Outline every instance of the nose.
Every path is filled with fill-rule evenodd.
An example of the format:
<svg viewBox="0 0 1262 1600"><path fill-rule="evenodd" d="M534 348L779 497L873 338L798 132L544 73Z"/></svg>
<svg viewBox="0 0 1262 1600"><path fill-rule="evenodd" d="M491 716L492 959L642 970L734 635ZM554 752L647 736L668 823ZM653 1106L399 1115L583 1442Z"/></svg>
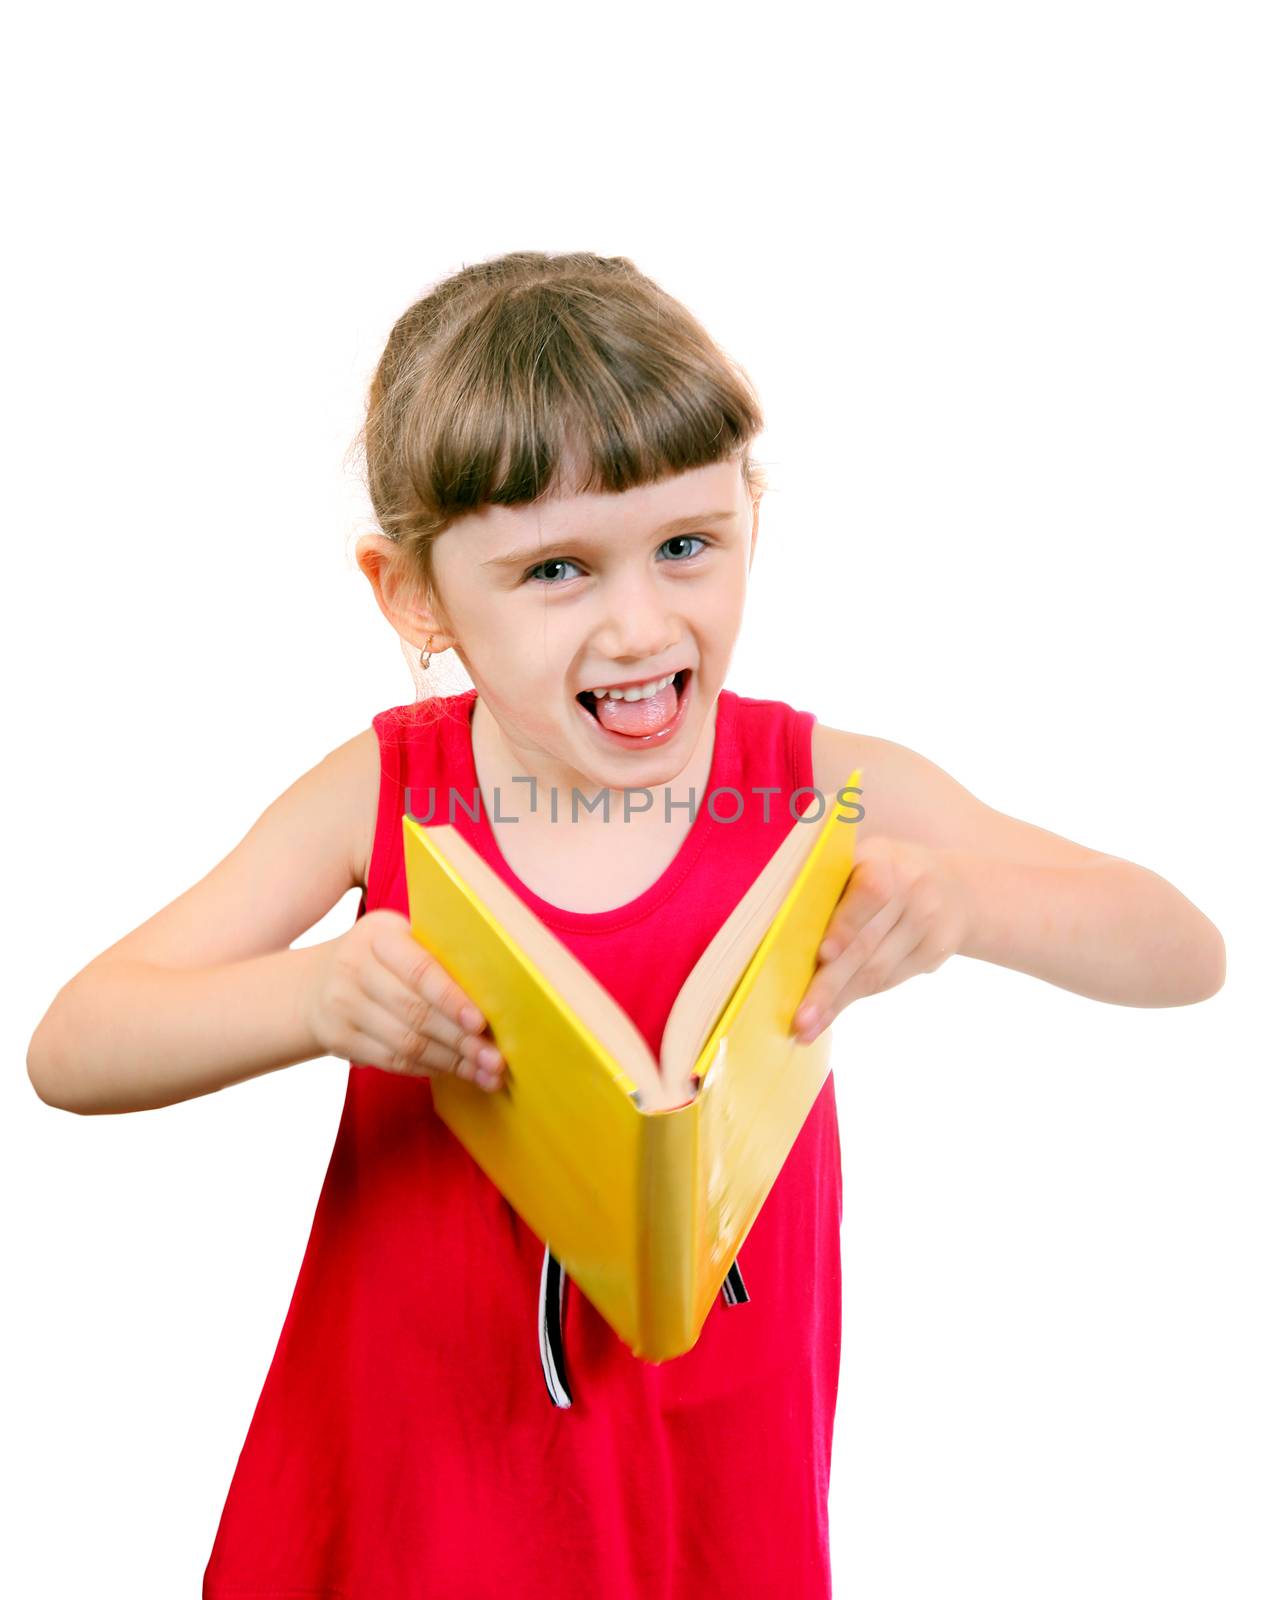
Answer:
<svg viewBox="0 0 1262 1600"><path fill-rule="evenodd" d="M660 658L671 650L680 636L670 601L660 581L646 573L630 573L608 587L606 614L601 632L600 647L607 659L634 665Z"/></svg>

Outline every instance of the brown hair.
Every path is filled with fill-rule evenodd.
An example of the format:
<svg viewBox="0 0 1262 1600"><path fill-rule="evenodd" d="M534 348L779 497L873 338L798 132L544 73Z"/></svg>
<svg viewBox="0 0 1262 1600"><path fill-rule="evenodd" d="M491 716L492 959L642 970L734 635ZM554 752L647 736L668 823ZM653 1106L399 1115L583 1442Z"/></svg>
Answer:
<svg viewBox="0 0 1262 1600"><path fill-rule="evenodd" d="M747 488L756 501L767 488L764 470L749 458L749 443L765 426L756 393L746 373L714 343L689 311L623 257L519 251L467 266L436 284L396 321L371 381L364 424L352 447L365 458L367 488L381 532L398 545L422 589L434 595L432 543L452 523L488 505L514 506L558 495L622 491L738 455Z"/></svg>

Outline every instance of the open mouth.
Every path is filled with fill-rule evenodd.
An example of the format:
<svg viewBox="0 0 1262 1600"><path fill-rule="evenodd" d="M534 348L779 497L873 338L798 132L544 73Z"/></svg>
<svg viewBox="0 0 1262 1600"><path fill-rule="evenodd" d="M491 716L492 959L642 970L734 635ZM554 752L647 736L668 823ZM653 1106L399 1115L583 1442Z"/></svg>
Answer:
<svg viewBox="0 0 1262 1600"><path fill-rule="evenodd" d="M597 714L597 702L595 694L590 691L582 691L576 697L577 701L586 709L593 719L599 722L599 718ZM690 673L691 669L682 669L674 675L673 684L677 696L682 696L683 689Z"/></svg>

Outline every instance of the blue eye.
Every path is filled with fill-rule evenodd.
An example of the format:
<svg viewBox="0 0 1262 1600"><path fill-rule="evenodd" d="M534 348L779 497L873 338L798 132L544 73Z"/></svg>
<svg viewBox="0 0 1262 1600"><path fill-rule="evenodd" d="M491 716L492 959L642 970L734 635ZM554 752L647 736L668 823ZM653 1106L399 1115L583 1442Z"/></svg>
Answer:
<svg viewBox="0 0 1262 1600"><path fill-rule="evenodd" d="M665 549L667 545L690 541L697 543L703 548L707 548L710 541L700 536L694 535L678 535L666 541L661 548ZM686 560L691 557L685 557Z"/></svg>
<svg viewBox="0 0 1262 1600"><path fill-rule="evenodd" d="M525 575L528 580L532 579L536 572L541 572L547 569L573 565L573 563L560 558L553 558L527 571ZM545 583L545 586L555 586L555 585Z"/></svg>
<svg viewBox="0 0 1262 1600"><path fill-rule="evenodd" d="M532 580L535 574L546 570L577 565L565 558L552 558L529 569L525 574L526 580ZM703 549L708 548L712 541L702 536L687 534L674 536L662 544L659 549L665 549L669 546L689 542L699 545ZM680 564L680 560L691 560L699 551L689 551L681 558L668 564ZM539 580L544 587L557 587L562 580L546 580Z"/></svg>

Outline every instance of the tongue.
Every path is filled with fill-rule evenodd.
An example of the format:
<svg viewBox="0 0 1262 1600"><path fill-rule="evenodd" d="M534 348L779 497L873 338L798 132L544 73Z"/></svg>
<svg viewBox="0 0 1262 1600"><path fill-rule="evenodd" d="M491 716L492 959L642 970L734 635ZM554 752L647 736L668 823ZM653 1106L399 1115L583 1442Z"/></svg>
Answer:
<svg viewBox="0 0 1262 1600"><path fill-rule="evenodd" d="M607 695L596 700L596 716L601 725L612 731L629 736L645 736L667 725L677 713L677 695L673 681L652 697L636 701L616 700Z"/></svg>

